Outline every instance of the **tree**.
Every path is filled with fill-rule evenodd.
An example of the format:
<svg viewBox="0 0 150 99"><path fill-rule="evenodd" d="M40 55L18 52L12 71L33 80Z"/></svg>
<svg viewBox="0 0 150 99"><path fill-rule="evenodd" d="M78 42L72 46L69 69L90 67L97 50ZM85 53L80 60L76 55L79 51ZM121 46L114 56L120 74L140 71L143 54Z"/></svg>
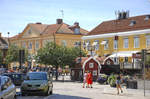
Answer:
<svg viewBox="0 0 150 99"><path fill-rule="evenodd" d="M19 62L19 50L25 50L25 58L24 56L25 61L27 61L28 51L27 50L23 48L19 48L18 46L14 45L10 45L10 47L8 49L6 59L6 63L9 64L12 62Z"/></svg>
<svg viewBox="0 0 150 99"><path fill-rule="evenodd" d="M3 62L3 54L1 50L0 51L0 64L4 63Z"/></svg>
<svg viewBox="0 0 150 99"><path fill-rule="evenodd" d="M40 49L39 49L37 54L36 59L38 63L47 65L51 65L56 67L56 76L57 76L57 72L58 66L61 66L63 69L65 65L74 66L75 62L75 59L80 56L80 49L78 48L66 48L68 47L58 45L52 42L51 43L47 43L46 46ZM83 52L81 49L81 56L85 56L84 50ZM55 78L57 79L57 77Z"/></svg>

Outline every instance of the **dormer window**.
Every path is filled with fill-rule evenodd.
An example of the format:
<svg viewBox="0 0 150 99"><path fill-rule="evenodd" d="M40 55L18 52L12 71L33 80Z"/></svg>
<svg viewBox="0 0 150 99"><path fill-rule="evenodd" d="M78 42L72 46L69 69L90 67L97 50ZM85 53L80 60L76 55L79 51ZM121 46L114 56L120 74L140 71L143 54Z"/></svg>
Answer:
<svg viewBox="0 0 150 99"><path fill-rule="evenodd" d="M136 24L136 21L135 20L131 20L129 26L132 26Z"/></svg>
<svg viewBox="0 0 150 99"><path fill-rule="evenodd" d="M146 15L145 19L143 20L147 20L146 21L150 19L150 15Z"/></svg>
<svg viewBox="0 0 150 99"><path fill-rule="evenodd" d="M28 34L31 34L31 29L29 29L28 32Z"/></svg>
<svg viewBox="0 0 150 99"><path fill-rule="evenodd" d="M80 28L75 28L74 31L75 34L80 34Z"/></svg>

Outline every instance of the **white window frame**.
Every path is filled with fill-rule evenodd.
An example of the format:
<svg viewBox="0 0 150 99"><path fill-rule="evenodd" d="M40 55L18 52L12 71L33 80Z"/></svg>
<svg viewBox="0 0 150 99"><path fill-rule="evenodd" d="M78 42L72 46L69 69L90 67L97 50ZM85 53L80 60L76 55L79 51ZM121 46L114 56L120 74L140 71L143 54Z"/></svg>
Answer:
<svg viewBox="0 0 150 99"><path fill-rule="evenodd" d="M66 40L62 40L61 42L63 46L67 46L67 44Z"/></svg>
<svg viewBox="0 0 150 99"><path fill-rule="evenodd" d="M96 76L97 74L97 70L93 70L93 76Z"/></svg>
<svg viewBox="0 0 150 99"><path fill-rule="evenodd" d="M139 48L140 44L140 40L139 36L135 36L134 39L134 48Z"/></svg>
<svg viewBox="0 0 150 99"><path fill-rule="evenodd" d="M106 41L106 44L104 44L104 50L108 50L109 49L108 40L103 40Z"/></svg>
<svg viewBox="0 0 150 99"><path fill-rule="evenodd" d="M115 40L114 38L114 49L118 49L118 40Z"/></svg>
<svg viewBox="0 0 150 99"><path fill-rule="evenodd" d="M31 50L32 50L32 42L29 42L28 45L28 49Z"/></svg>
<svg viewBox="0 0 150 99"><path fill-rule="evenodd" d="M90 51L88 50L90 50L89 45L90 47L90 41L88 39L86 42L86 50Z"/></svg>
<svg viewBox="0 0 150 99"><path fill-rule="evenodd" d="M95 50L99 50L99 40L98 40L93 41L97 44L95 45L94 46Z"/></svg>
<svg viewBox="0 0 150 99"><path fill-rule="evenodd" d="M75 34L80 34L80 28L75 28L74 31Z"/></svg>
<svg viewBox="0 0 150 99"><path fill-rule="evenodd" d="M35 44L35 49L39 49L39 41L36 41ZM38 45L38 46L37 47L37 45Z"/></svg>
<svg viewBox="0 0 150 99"><path fill-rule="evenodd" d="M23 48L26 48L26 42L23 42L22 45Z"/></svg>
<svg viewBox="0 0 150 99"><path fill-rule="evenodd" d="M89 63L89 68L93 68L94 67L94 63Z"/></svg>
<svg viewBox="0 0 150 99"><path fill-rule="evenodd" d="M126 37L123 39L124 45L123 43L124 48L129 48L129 41L128 37Z"/></svg>
<svg viewBox="0 0 150 99"><path fill-rule="evenodd" d="M146 35L146 48L149 48L150 46L150 35Z"/></svg>

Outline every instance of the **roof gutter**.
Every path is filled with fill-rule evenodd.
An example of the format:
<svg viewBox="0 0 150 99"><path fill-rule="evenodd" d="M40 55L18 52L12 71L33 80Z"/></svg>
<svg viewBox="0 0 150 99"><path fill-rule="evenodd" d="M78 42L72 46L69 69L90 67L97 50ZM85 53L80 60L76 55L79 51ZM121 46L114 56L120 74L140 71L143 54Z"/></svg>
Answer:
<svg viewBox="0 0 150 99"><path fill-rule="evenodd" d="M124 36L135 35L146 34L150 34L150 29L145 29L143 30L130 31L122 32L108 33L104 34L92 35L88 36L84 36L81 38L82 40L91 39L103 38L107 38L117 36L115 35L120 36Z"/></svg>

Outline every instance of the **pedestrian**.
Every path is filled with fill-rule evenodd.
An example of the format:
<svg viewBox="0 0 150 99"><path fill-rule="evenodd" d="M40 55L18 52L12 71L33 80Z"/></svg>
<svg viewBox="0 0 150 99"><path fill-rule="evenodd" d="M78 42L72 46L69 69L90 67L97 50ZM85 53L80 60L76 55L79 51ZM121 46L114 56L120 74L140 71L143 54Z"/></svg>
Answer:
<svg viewBox="0 0 150 99"><path fill-rule="evenodd" d="M83 80L83 88L84 88L86 84L86 88L87 87L86 83L87 85L87 71L85 71L83 77L84 75Z"/></svg>
<svg viewBox="0 0 150 99"><path fill-rule="evenodd" d="M116 83L117 93L118 95L119 93L119 88L121 91L122 94L123 92L123 91L121 87L121 75L120 73L117 77Z"/></svg>
<svg viewBox="0 0 150 99"><path fill-rule="evenodd" d="M92 86L93 82L92 71L88 72L87 76L88 74L87 79L87 87L90 88L88 87L93 88Z"/></svg>

